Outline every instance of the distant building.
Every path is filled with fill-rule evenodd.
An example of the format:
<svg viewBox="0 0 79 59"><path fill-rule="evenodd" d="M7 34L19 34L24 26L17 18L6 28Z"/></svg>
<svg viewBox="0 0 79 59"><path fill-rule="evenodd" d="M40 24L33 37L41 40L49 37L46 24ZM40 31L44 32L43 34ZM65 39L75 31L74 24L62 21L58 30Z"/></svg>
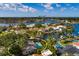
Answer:
<svg viewBox="0 0 79 59"><path fill-rule="evenodd" d="M52 28L55 30L62 31L62 28L66 28L66 26L60 25Z"/></svg>
<svg viewBox="0 0 79 59"><path fill-rule="evenodd" d="M27 27L34 27L36 25L34 24L31 24L27 25Z"/></svg>

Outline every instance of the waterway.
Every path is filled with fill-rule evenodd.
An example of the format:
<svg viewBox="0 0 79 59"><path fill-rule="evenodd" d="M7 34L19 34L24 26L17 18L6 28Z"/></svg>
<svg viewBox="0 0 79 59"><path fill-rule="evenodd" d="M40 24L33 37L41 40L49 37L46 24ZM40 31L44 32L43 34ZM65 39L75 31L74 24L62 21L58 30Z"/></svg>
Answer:
<svg viewBox="0 0 79 59"><path fill-rule="evenodd" d="M23 23L27 25L32 24L53 24L60 23L60 21L55 20L51 19L53 20L49 19L48 20L41 22L35 22ZM75 23L77 24L72 24L74 30L73 35L75 36L79 36L79 23ZM13 26L18 24L20 23L0 23L0 26L6 26L13 25Z"/></svg>
<svg viewBox="0 0 79 59"><path fill-rule="evenodd" d="M73 35L78 36L79 36L79 23L75 24L72 25L74 29Z"/></svg>

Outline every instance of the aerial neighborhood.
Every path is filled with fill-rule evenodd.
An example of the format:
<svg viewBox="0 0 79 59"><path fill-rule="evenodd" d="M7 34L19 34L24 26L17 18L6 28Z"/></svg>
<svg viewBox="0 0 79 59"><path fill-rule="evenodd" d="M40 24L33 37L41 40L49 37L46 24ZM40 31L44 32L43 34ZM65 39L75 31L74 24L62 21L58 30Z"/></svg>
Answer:
<svg viewBox="0 0 79 59"><path fill-rule="evenodd" d="M61 18L48 18L38 17L36 18L29 18L29 20L28 22L28 18L24 18L24 19L22 18L7 18L7 20L10 19L8 20L16 19L16 21L14 22L12 21L10 22L10 21L7 22L6 20L5 23L2 21L4 23L0 25L0 55L2 56L6 55L4 56L78 56L79 54L79 31L76 30L79 28L79 25L77 21L75 21L75 23L73 18L62 18L63 19L63 20L61 20ZM6 19L4 18L0 18L4 20ZM23 21L21 21L21 19L25 20ZM78 20L79 18L75 19ZM65 21L64 19L68 19L66 20ZM36 20L31 20L34 19ZM13 22L14 23L11 23L12 22Z"/></svg>

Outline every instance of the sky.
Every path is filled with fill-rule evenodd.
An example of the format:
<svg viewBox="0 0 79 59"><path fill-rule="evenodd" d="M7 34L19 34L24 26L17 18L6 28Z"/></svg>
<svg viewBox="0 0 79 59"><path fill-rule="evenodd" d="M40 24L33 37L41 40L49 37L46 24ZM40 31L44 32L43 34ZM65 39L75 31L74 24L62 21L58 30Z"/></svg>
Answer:
<svg viewBox="0 0 79 59"><path fill-rule="evenodd" d="M79 3L0 3L0 17L36 17L40 16L51 17L79 17Z"/></svg>

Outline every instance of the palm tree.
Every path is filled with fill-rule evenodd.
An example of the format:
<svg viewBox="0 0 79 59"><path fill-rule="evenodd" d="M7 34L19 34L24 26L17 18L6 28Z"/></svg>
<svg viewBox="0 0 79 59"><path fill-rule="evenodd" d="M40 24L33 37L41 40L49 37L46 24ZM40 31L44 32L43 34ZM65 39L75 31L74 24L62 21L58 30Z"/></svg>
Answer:
<svg viewBox="0 0 79 59"><path fill-rule="evenodd" d="M47 41L43 41L46 43L43 45L43 49L42 50L50 49L48 50L52 51L53 55L56 55L56 48L55 50L54 46L56 43L56 41L50 36L49 36Z"/></svg>

